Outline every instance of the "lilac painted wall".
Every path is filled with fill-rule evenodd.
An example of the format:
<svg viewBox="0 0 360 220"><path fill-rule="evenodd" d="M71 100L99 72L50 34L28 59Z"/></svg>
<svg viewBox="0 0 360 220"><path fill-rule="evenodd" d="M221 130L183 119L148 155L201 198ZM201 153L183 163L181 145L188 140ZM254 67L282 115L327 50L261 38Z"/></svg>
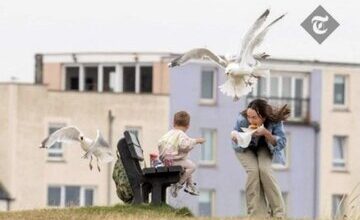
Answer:
<svg viewBox="0 0 360 220"><path fill-rule="evenodd" d="M199 189L215 189L215 216L238 216L240 212L240 192L244 190L246 174L238 161L232 148L229 136L234 125L237 114L245 105L245 99L243 98L238 102L233 102L231 98L225 96L217 89L217 104L213 106L205 106L199 104L201 88L201 69L210 65L204 64L189 63L181 67L171 69L170 74L170 125L172 122L172 117L175 112L181 110L187 110L191 115L191 124L188 133L190 137L197 137L201 135L201 128L215 128L217 132L216 166L199 166L195 174L195 181L198 183ZM283 192L287 192L289 205L288 215L291 217L312 217L314 204L314 153L315 133L313 128L309 126L301 125L286 124L286 131L290 133L290 165L288 169L279 171L274 171ZM185 206L189 207L196 215L198 212L198 198L181 192L180 195L175 199L170 198L170 203L178 207ZM190 156L196 163L200 158L200 147L193 149ZM221 84L226 80L221 70L216 73L217 85ZM312 111L317 111L317 109L312 109Z"/></svg>

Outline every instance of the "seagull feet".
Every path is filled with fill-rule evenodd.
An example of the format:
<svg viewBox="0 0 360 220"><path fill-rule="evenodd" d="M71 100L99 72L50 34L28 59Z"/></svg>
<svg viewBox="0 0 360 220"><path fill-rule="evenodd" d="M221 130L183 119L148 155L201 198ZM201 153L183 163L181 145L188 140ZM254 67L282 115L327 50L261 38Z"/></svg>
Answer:
<svg viewBox="0 0 360 220"><path fill-rule="evenodd" d="M236 94L233 99L234 102L239 100L239 98Z"/></svg>
<svg viewBox="0 0 360 220"><path fill-rule="evenodd" d="M101 170L98 164L97 167L97 168L100 173Z"/></svg>
<svg viewBox="0 0 360 220"><path fill-rule="evenodd" d="M92 171L92 167L93 168L91 164L89 164L90 171L91 169Z"/></svg>
<svg viewBox="0 0 360 220"><path fill-rule="evenodd" d="M252 77L257 78L255 79L260 79L261 77L261 76L256 75L252 73L251 76Z"/></svg>

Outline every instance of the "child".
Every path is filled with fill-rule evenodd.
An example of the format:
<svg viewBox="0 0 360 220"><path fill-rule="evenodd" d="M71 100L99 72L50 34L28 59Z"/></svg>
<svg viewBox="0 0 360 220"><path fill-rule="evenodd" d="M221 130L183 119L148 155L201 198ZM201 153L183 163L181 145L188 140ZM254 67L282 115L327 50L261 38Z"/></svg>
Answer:
<svg viewBox="0 0 360 220"><path fill-rule="evenodd" d="M173 128L160 138L158 146L160 158L161 161L168 164L168 161L172 161L172 165L179 165L184 168L185 172L181 174L180 181L177 183L172 185L170 191L172 196L176 197L179 191L183 186L186 182L186 187L184 191L192 195L200 195L194 184L192 180L192 173L196 170L196 165L192 161L187 158L189 152L193 149L194 145L203 143L206 141L202 138L190 138L184 133L188 130L190 122L190 116L187 112L183 111L179 111L174 115Z"/></svg>

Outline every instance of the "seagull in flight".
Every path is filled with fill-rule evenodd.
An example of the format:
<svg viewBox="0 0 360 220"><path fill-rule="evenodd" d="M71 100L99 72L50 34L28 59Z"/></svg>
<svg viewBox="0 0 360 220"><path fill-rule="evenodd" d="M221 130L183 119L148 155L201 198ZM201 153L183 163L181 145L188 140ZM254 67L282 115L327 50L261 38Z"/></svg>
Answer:
<svg viewBox="0 0 360 220"><path fill-rule="evenodd" d="M193 49L178 57L172 60L168 65L170 68L182 65L183 64L192 59L208 59L214 62L222 68L225 69L225 73L227 77L227 81L223 84L219 86L220 91L226 95L232 97L233 101L237 101L242 96L246 95L251 92L253 87L261 77L269 77L270 70L261 68L261 61L269 57L269 55L265 53L254 53L254 49L258 47L263 42L264 38L270 27L283 18L285 14L280 16L268 24L265 28L261 29L267 18L271 10L267 9L255 22L247 32L242 41L240 52L235 56L231 58L224 58L217 55L208 49L204 48L199 48Z"/></svg>
<svg viewBox="0 0 360 220"><path fill-rule="evenodd" d="M80 143L81 147L85 153L82 158L86 158L90 157L89 167L92 171L92 164L93 156L95 156L97 161L97 167L100 173L99 162L108 163L112 161L115 157L111 151L110 147L101 134L99 130L97 130L97 134L95 140L89 138L84 136L83 132L80 131L77 127L73 126L68 126L61 128L50 135L41 142L40 148L51 148L54 144L58 142L63 143L73 143L75 142Z"/></svg>

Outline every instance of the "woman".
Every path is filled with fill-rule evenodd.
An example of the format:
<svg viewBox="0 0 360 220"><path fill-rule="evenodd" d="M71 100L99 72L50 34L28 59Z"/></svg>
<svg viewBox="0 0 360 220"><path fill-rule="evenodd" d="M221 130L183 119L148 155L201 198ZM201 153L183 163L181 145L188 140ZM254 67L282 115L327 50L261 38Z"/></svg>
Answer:
<svg viewBox="0 0 360 220"><path fill-rule="evenodd" d="M256 127L257 129L253 134L250 144L247 148L242 148L236 145L235 149L237 157L247 173L246 190L247 209L249 216L266 216L268 209L266 203L266 199L269 205L270 213L273 217L284 218L285 214L284 203L280 189L276 180L273 175L272 166L272 161L285 164L281 150L286 146L286 139L283 125L283 121L286 120L290 112L286 105L279 109L276 109L267 103L267 101L260 99L256 99L249 103L248 107L240 113L234 129L239 132L243 132L240 128L252 128ZM236 138L232 137L233 143L237 143Z"/></svg>

